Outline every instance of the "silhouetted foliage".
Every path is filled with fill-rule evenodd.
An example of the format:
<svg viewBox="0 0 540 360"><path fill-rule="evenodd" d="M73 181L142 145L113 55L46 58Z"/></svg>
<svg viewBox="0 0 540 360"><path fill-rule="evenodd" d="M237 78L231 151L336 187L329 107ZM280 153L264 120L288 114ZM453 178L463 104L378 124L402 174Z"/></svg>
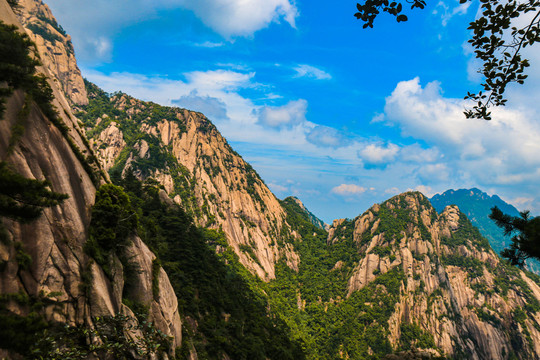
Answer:
<svg viewBox="0 0 540 360"><path fill-rule="evenodd" d="M475 55L483 64L479 72L484 76L485 80L481 85L483 90L476 93L467 93L464 99L469 99L476 103L473 108L464 112L467 118L491 120L491 112L487 110L492 106L501 106L506 104L506 100L503 95L508 84L515 82L522 85L527 76L524 72L525 68L529 66L529 60L522 58L521 52L525 47L533 45L540 40L540 0L513 1L503 2L499 0L481 0L481 15L467 27L473 33L472 38L468 41L474 49ZM362 3L358 3L355 17L364 23L363 28L372 27L374 20L381 12L385 12L396 17L397 22L408 21L407 16L403 12L404 8L410 4L410 9L424 9L427 5L425 0L414 0L405 2L384 0L366 0ZM535 14L523 24L519 24L517 19L526 17L529 13ZM469 0L460 0L461 5Z"/></svg>
<svg viewBox="0 0 540 360"><path fill-rule="evenodd" d="M493 207L490 217L497 225L503 229L506 235L516 234L511 239L512 243L509 248L505 249L501 252L501 256L508 259L512 264L520 267L524 267L525 261L529 258L534 258L540 261L540 217L531 218L528 211L521 212L519 217L512 216L505 214L497 207Z"/></svg>

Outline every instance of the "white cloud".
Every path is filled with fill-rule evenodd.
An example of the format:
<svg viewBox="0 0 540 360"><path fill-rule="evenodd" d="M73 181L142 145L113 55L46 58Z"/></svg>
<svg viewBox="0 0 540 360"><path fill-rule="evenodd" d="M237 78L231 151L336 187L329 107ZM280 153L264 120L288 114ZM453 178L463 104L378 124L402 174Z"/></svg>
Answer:
<svg viewBox="0 0 540 360"><path fill-rule="evenodd" d="M460 187L472 186L495 189L499 194L514 197L539 193L540 175L540 132L540 124L537 120L537 114L531 109L506 107L492 109L493 120L489 121L466 119L462 111L470 104L460 99L443 98L439 82L431 82L422 88L418 78L412 80L400 82L390 96L386 99L385 120L400 129L403 137L413 138L426 144L427 148L418 153L409 148L400 150L401 159L419 162L424 157L425 161L415 171L416 178L427 186L437 185L450 187L452 183Z"/></svg>
<svg viewBox="0 0 540 360"><path fill-rule="evenodd" d="M270 106L265 106L257 111L259 122L264 125L271 127L293 126L301 123L306 120L305 116L307 111L307 101L303 99L298 99L300 100L291 101L285 105L276 107Z"/></svg>
<svg viewBox="0 0 540 360"><path fill-rule="evenodd" d="M320 125L316 125L311 131L306 134L306 139L311 143L317 146L324 147L337 148L346 146L350 144L350 141L341 133L337 129Z"/></svg>
<svg viewBox="0 0 540 360"><path fill-rule="evenodd" d="M278 23L282 20L288 23L291 27L295 28L295 20L298 15L298 11L293 1L286 0L185 0L176 2L182 6L193 11L202 22L218 33L227 38L239 36L251 36L257 31L267 27L270 23L274 22Z"/></svg>
<svg viewBox="0 0 540 360"><path fill-rule="evenodd" d="M229 91L244 87L249 87L251 84L251 80L256 73L243 73L227 70L210 70L208 71L195 71L184 74L189 82L197 84L199 90L216 89L220 89Z"/></svg>
<svg viewBox="0 0 540 360"><path fill-rule="evenodd" d="M48 0L47 3L51 8L55 16L73 38L79 60L83 59L97 62L110 60L111 52L114 46L114 37L125 28L137 23L155 19L165 10L169 12L179 9L183 9L194 14L203 23L215 32L228 40L232 40L237 37L251 37L256 31L266 28L272 23L285 22L295 29L295 21L299 14L294 0L140 0L120 1L98 0L87 1L79 0ZM199 45L213 48L221 43L208 41ZM109 39L107 47L103 48L103 39Z"/></svg>
<svg viewBox="0 0 540 360"><path fill-rule="evenodd" d="M188 95L184 95L177 99L170 102L177 106L192 110L197 111L202 113L210 119L226 119L227 117L226 104L221 100L217 98L208 96L199 96L198 91L194 88Z"/></svg>
<svg viewBox="0 0 540 360"><path fill-rule="evenodd" d="M366 146L358 152L359 157L361 157L366 163L371 164L382 164L390 162L394 160L399 150L399 146L390 143L386 146L380 146L376 144L370 144Z"/></svg>
<svg viewBox="0 0 540 360"><path fill-rule="evenodd" d="M226 44L223 42L218 42L204 41L206 42L198 43L193 43L193 46L207 48L215 48L224 46Z"/></svg>
<svg viewBox="0 0 540 360"><path fill-rule="evenodd" d="M366 188L353 184L341 184L341 185L334 187L331 191L332 193L340 195L358 195L363 193L366 192Z"/></svg>
<svg viewBox="0 0 540 360"><path fill-rule="evenodd" d="M293 69L297 72L296 73L295 77L300 78L298 77L302 77L313 78L319 80L328 80L332 78L332 76L328 73L316 67L309 65L304 64L300 64Z"/></svg>
<svg viewBox="0 0 540 360"><path fill-rule="evenodd" d="M288 187L284 186L274 183L269 183L268 186L273 192L278 193L284 194L290 191Z"/></svg>
<svg viewBox="0 0 540 360"><path fill-rule="evenodd" d="M91 40L90 39L90 44L93 46L95 51L100 58L106 58L110 57L112 49L112 45L110 40L104 37L98 37L98 38Z"/></svg>
<svg viewBox="0 0 540 360"><path fill-rule="evenodd" d="M402 147L400 151L400 155L401 160L409 162L420 163L430 163L435 161L441 157L439 150L435 147L426 149L422 148L419 144L414 144L408 146Z"/></svg>
<svg viewBox="0 0 540 360"><path fill-rule="evenodd" d="M420 192L426 196L428 197L432 197L435 193L431 187L430 186L420 185L416 187L415 190Z"/></svg>
<svg viewBox="0 0 540 360"><path fill-rule="evenodd" d="M389 188L384 191L386 193L384 194L392 195L396 195L400 193L400 190L396 187L391 187L393 188Z"/></svg>
<svg viewBox="0 0 540 360"><path fill-rule="evenodd" d="M534 200L536 200L532 197L517 197L510 200L504 200L512 204L517 208L522 211L530 209L534 207Z"/></svg>
<svg viewBox="0 0 540 360"><path fill-rule="evenodd" d="M433 14L440 13L441 17L442 25L445 27L452 18L457 15L465 15L472 2L467 2L458 5L452 9L442 1L437 4L437 8L442 11L434 11Z"/></svg>
<svg viewBox="0 0 540 360"><path fill-rule="evenodd" d="M377 114L372 118L371 123L379 123L384 121L385 120L384 113L381 113Z"/></svg>

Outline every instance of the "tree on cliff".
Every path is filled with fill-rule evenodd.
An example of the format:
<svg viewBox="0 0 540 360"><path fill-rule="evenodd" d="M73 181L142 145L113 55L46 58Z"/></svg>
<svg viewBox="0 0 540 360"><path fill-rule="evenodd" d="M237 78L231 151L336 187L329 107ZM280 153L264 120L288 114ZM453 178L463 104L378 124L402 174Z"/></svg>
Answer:
<svg viewBox="0 0 540 360"><path fill-rule="evenodd" d="M512 0L506 2L498 0L481 0L482 16L470 23L469 29L473 32L472 38L468 41L474 49L475 55L483 64L479 71L486 80L481 84L483 90L476 93L467 93L466 99L470 99L476 103L471 110L465 110L466 117L490 120L492 115L488 109L492 106L498 106L505 105L504 93L508 84L515 82L522 85L527 76L524 72L525 68L529 66L528 60L523 58L521 52L525 47L533 45L540 40L540 0L526 0L522 1ZM404 8L403 2L399 1L379 0L366 0L362 3L358 3L355 17L364 22L363 28L373 27L374 20L382 11L396 17L397 22L403 22L408 20L407 15L403 14ZM406 6L410 5L410 9L424 9L426 5L426 0L406 0ZM518 25L518 19L525 20L525 24ZM468 0L459 0L462 5Z"/></svg>
<svg viewBox="0 0 540 360"><path fill-rule="evenodd" d="M29 179L11 170L6 162L0 162L0 241L6 241L8 237L1 221L1 217L5 217L23 223L28 223L36 219L41 215L43 208L55 206L59 204L69 196L67 195L54 192L49 189L50 184L46 181L41 181L33 179Z"/></svg>
<svg viewBox="0 0 540 360"><path fill-rule="evenodd" d="M500 227L504 230L505 235L509 235L516 234L511 238L512 243L509 248L502 251L501 255L509 260L512 265L523 267L527 258L534 258L540 261L540 217L531 218L528 211L521 212L519 218L505 214L498 207L493 207L489 217Z"/></svg>

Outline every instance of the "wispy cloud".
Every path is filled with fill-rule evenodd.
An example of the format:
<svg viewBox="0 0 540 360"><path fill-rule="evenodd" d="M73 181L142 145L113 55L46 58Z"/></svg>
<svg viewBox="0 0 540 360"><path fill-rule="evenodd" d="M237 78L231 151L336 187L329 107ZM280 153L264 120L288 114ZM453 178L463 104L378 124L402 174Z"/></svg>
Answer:
<svg viewBox="0 0 540 360"><path fill-rule="evenodd" d="M328 80L332 78L332 76L328 73L316 67L310 65L304 64L300 64L293 68L296 72L295 77L298 78L302 77L311 78L319 80Z"/></svg>
<svg viewBox="0 0 540 360"><path fill-rule="evenodd" d="M344 196L359 195L367 191L367 189L361 186L360 186L353 184L341 184L341 185L334 187L331 191L332 193Z"/></svg>
<svg viewBox="0 0 540 360"><path fill-rule="evenodd" d="M324 147L336 148L348 146L351 142L346 136L336 129L328 126L318 125L309 131L306 136L307 141L317 146Z"/></svg>
<svg viewBox="0 0 540 360"><path fill-rule="evenodd" d="M192 43L193 46L205 48L216 48L224 46L226 44L223 42L218 42L204 41L206 42L198 43Z"/></svg>

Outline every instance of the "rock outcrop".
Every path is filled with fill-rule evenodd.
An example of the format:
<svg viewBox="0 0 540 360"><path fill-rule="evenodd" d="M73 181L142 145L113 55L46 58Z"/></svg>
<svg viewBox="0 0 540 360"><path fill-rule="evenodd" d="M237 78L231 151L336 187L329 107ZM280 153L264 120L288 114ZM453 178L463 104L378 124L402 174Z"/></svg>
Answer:
<svg viewBox="0 0 540 360"><path fill-rule="evenodd" d="M200 226L222 230L244 266L261 278L266 280L275 278L275 263L283 256L291 268L297 269L299 259L288 240L295 237L285 219L285 212L278 200L271 192L252 167L235 152L214 126L203 114L179 108L165 107L135 99L125 94L108 95L89 83L89 101L110 102L100 113L87 113L84 106L78 116L84 122L88 136L105 169L119 172L123 175L130 170L141 180L151 177L159 181L170 197L192 214ZM129 134L142 134L135 137Z"/></svg>
<svg viewBox="0 0 540 360"><path fill-rule="evenodd" d="M6 219L2 219L9 233L9 241L0 243L0 293L8 309L14 314L25 316L35 310L17 300L21 298L33 299L44 304L41 314L48 321L64 323L75 326L84 325L92 327L96 316L123 314L133 316L132 311L123 303L124 275L120 262L115 258L108 274L85 253L84 248L87 238L92 206L96 195L96 187L108 181L108 177L92 159L93 152L72 114L69 106L57 84L66 85L62 89L69 94L79 94L69 100L76 104L85 103L84 87L76 81L70 85L72 73L60 66L56 70L44 59L44 66L37 70L46 75L53 73L56 78L48 79L55 96L53 104L58 111L58 119L54 121L46 117L35 103L31 103L29 113L21 117L21 110L25 103L25 93L18 89L7 100L5 113L0 122L0 161L7 163L12 170L28 178L49 181L51 190L70 196L58 206L45 209L38 219L29 224L23 224ZM154 254L135 236L129 249L134 266L147 270L137 278L135 283L141 290L136 300L149 308L149 320L154 322L157 328L172 337L172 350L181 343L181 324L176 296L164 271L153 275L151 271ZM21 13L28 27L36 18L49 24L48 29L53 33L55 22L47 7L38 1L21 1ZM56 42L60 50L43 41L36 35L41 58L46 59L57 51L67 51L64 46L70 38L64 36ZM5 0L0 0L0 20L9 24L14 24L24 31L11 9ZM159 293L157 297L147 292L152 282L152 276L159 276ZM15 124L25 130L15 139L12 131ZM68 129L60 131L58 123L63 123ZM73 69L73 64L68 63L65 67ZM67 59L74 59L71 51ZM30 261L21 262L23 258Z"/></svg>
<svg viewBox="0 0 540 360"><path fill-rule="evenodd" d="M66 98L71 104L80 105L84 105L88 103L86 91L81 73L76 62L74 49L70 37L57 22L47 5L40 0L18 0L19 6L16 13L20 22L36 45L40 54L40 58L50 77L54 82L58 88L62 90L62 96Z"/></svg>
<svg viewBox="0 0 540 360"><path fill-rule="evenodd" d="M335 222L330 232L329 245L342 240L333 235L344 226L353 226L352 236L362 257L349 280L349 296L363 288L387 272L396 271L403 275L399 297L388 323L389 338L394 347L399 343L403 324L414 324L427 333L432 334L436 346L431 350L442 355L464 357L468 359L505 359L511 354L521 359L537 359L540 348L540 295L539 278L530 273L526 273L506 264L493 252L488 242L459 210L456 206L449 206L439 215L421 193L405 193L371 208L352 222Z"/></svg>

